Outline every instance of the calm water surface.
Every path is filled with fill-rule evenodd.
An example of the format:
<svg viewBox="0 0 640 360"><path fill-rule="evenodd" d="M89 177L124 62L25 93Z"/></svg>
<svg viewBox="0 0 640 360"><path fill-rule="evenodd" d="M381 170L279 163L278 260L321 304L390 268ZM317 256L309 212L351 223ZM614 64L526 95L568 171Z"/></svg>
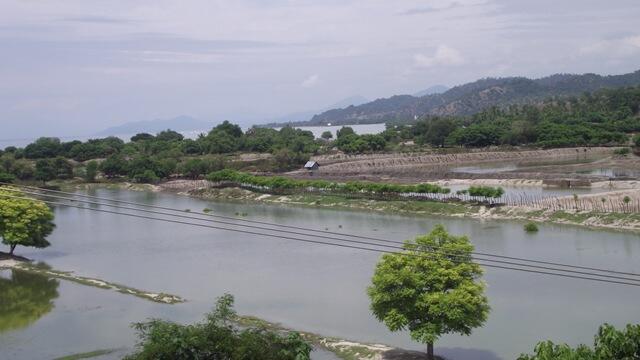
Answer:
<svg viewBox="0 0 640 360"><path fill-rule="evenodd" d="M235 294L238 313L253 315L297 329L362 341L383 343L421 351L424 346L412 342L406 333L391 333L371 316L365 291L378 258L378 254L203 228L157 222L70 208L56 208L57 227L50 239L53 246L43 250L19 249L21 254L45 263L58 270L73 270L82 275L95 277L151 291L162 291L182 296L190 301L177 305L163 305L109 291L35 276L25 277L8 270L0 272L0 291L11 289L34 311L17 315L12 311L10 298L0 296L0 347L3 359L28 359L47 358L104 348L120 348L112 357L120 357L136 342L130 323L158 317L187 323L197 321L211 308L215 298L226 292ZM453 233L469 235L478 251L640 272L640 240L637 235L550 225L541 226L539 234L524 234L522 223L387 215L371 213L246 204L212 202L165 194L98 189L93 195L199 211L207 207L220 214L248 213L247 218L401 240L428 232L435 224L442 223ZM487 269L485 279L492 309L487 324L468 337L453 335L443 337L436 345L436 352L454 359L512 359L522 352L530 351L537 341L548 338L572 344L591 342L598 325L606 321L617 326L640 322L640 308L636 305L640 289L493 269ZM316 358L331 359L327 354L316 354Z"/></svg>

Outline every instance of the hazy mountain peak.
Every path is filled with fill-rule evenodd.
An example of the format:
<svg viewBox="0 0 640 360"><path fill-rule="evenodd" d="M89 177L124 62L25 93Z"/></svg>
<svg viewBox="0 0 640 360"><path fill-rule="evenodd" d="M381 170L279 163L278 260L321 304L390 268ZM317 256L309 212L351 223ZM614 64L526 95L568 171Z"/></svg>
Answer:
<svg viewBox="0 0 640 360"><path fill-rule="evenodd" d="M359 95L354 95L356 96L351 96L337 102L321 110L322 111L328 110L331 109L344 108L354 105L352 106L357 106L368 102L369 100L364 97Z"/></svg>
<svg viewBox="0 0 640 360"><path fill-rule="evenodd" d="M435 94L439 94L444 92L448 90L449 89L447 86L443 85L435 85L428 88L418 92L414 93L412 96L416 97L420 97Z"/></svg>
<svg viewBox="0 0 640 360"><path fill-rule="evenodd" d="M142 132L155 133L168 129L179 131L204 130L213 127L214 123L206 121L199 120L189 116L183 115L172 118L164 119L145 120L129 122L103 130L96 134L98 136L103 136L129 134L133 134Z"/></svg>

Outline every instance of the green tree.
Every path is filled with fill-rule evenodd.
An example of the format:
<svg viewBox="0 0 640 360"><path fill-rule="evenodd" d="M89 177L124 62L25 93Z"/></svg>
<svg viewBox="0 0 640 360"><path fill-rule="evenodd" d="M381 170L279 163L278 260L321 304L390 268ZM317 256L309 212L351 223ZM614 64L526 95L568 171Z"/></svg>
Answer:
<svg viewBox="0 0 640 360"><path fill-rule="evenodd" d="M169 129L162 131L156 135L156 139L160 141L181 141L185 138L184 137L183 135L175 131Z"/></svg>
<svg viewBox="0 0 640 360"><path fill-rule="evenodd" d="M479 279L483 273L481 267L473 262L471 255L473 247L466 236L455 236L448 234L443 225L438 225L427 235L418 237L413 241L405 241L403 252L384 255L376 267L368 292L371 302L371 309L376 318L381 321L392 331L408 330L414 340L427 344L428 359L433 360L433 344L441 335L449 333L471 334L473 328L479 327L486 321L490 308L484 292L485 286Z"/></svg>
<svg viewBox="0 0 640 360"><path fill-rule="evenodd" d="M116 176L123 175L127 173L127 162L122 156L118 155L113 155L108 158L100 164L100 169L106 177L110 178Z"/></svg>
<svg viewBox="0 0 640 360"><path fill-rule="evenodd" d="M429 123L427 131L424 137L424 142L428 143L434 146L444 146L446 138L454 131L456 127L452 119L447 118L433 118Z"/></svg>
<svg viewBox="0 0 640 360"><path fill-rule="evenodd" d="M13 254L17 245L41 248L47 247L51 244L45 239L53 230L55 226L53 222L53 214L49 207L43 202L33 199L18 199L5 197L6 195L24 197L23 193L17 189L13 188L0 188L0 235L3 244L10 246L10 254Z"/></svg>
<svg viewBox="0 0 640 360"><path fill-rule="evenodd" d="M73 177L73 165L68 161L62 157L56 157L53 162L53 165L55 169L55 177L59 179L69 179Z"/></svg>
<svg viewBox="0 0 640 360"><path fill-rule="evenodd" d="M333 133L332 135L331 131L325 131L321 134L321 138L325 140L329 140L333 138Z"/></svg>
<svg viewBox="0 0 640 360"><path fill-rule="evenodd" d="M91 161L87 163L85 170L85 180L88 182L94 182L96 178L98 170L99 164L95 161Z"/></svg>
<svg viewBox="0 0 640 360"><path fill-rule="evenodd" d="M153 170L148 169L134 175L132 177L135 182L142 183L153 183L158 182L159 178Z"/></svg>
<svg viewBox="0 0 640 360"><path fill-rule="evenodd" d="M24 159L19 159L21 160L16 160L10 172L15 175L18 179L23 180L28 180L33 178L35 173L34 169L32 165L29 161Z"/></svg>
<svg viewBox="0 0 640 360"><path fill-rule="evenodd" d="M205 174L209 172L207 164L204 160L196 158L187 160L181 167L183 175L192 179L196 179Z"/></svg>
<svg viewBox="0 0 640 360"><path fill-rule="evenodd" d="M185 360L210 359L243 360L248 359L275 360L309 360L312 348L296 333L290 333L286 336L265 328L257 328L245 327L238 329L233 325L233 321L238 319L233 307L234 298L230 295L225 295L218 299L215 309L206 316L205 322L191 325L183 325L161 320L152 320L148 322L135 324L135 328L141 341L137 347L136 352L124 358L130 360L164 360L181 359Z"/></svg>
<svg viewBox="0 0 640 360"><path fill-rule="evenodd" d="M230 136L234 138L240 138L243 134L242 129L238 125L230 123L227 119L224 122L220 124L213 128L210 134L223 134L227 136Z"/></svg>
<svg viewBox="0 0 640 360"><path fill-rule="evenodd" d="M25 147L24 152L26 157L32 159L47 158L51 158L59 155L62 149L60 141L58 138L42 137L30 144Z"/></svg>
<svg viewBox="0 0 640 360"><path fill-rule="evenodd" d="M154 136L148 133L139 133L130 138L130 139L132 142L136 142L146 140L151 140L155 138Z"/></svg>
<svg viewBox="0 0 640 360"><path fill-rule="evenodd" d="M337 129L337 134L336 138L338 139L351 135L356 135L354 130L353 129L353 128L345 126L338 130Z"/></svg>
<svg viewBox="0 0 640 360"><path fill-rule="evenodd" d="M51 180L56 179L57 175L57 170L53 161L49 159L41 159L36 162L35 169L35 176L34 174L35 179L43 182L44 183Z"/></svg>
<svg viewBox="0 0 640 360"><path fill-rule="evenodd" d="M629 209L629 205L631 201L631 198L628 196L624 196L623 198L623 202L626 209L627 210Z"/></svg>

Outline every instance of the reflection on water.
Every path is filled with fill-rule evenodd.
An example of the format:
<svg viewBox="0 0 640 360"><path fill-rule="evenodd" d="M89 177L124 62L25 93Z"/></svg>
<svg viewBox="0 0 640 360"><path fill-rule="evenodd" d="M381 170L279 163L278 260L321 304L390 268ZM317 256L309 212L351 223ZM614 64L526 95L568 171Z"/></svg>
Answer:
<svg viewBox="0 0 640 360"><path fill-rule="evenodd" d="M606 176L610 178L635 178L640 177L640 171L636 170L629 169L609 168L596 168L594 169L580 170L576 173L585 174Z"/></svg>
<svg viewBox="0 0 640 360"><path fill-rule="evenodd" d="M602 156L590 156L588 157L572 157L549 160L537 160L515 161L506 161L482 163L471 166L461 166L450 168L452 172L476 174L484 174L528 170L538 171L543 169L536 169L542 167L564 165L574 165L591 163L603 158Z"/></svg>
<svg viewBox="0 0 640 360"><path fill-rule="evenodd" d="M480 174L484 174L504 172L513 171L519 168L516 164L504 164L500 165L494 164L483 164L485 165L471 166L466 166L456 167L451 169L452 172L463 173Z"/></svg>
<svg viewBox="0 0 640 360"><path fill-rule="evenodd" d="M59 296L58 291L59 283L58 281L39 274L35 274L13 269L15 270L4 270L0 271L0 333L8 331L27 327L52 310L54 306L53 301Z"/></svg>

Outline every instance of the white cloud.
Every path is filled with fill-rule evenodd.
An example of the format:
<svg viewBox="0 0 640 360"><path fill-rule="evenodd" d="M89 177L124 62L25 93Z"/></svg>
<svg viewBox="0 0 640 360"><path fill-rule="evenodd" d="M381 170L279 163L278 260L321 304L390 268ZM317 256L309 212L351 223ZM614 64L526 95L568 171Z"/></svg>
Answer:
<svg viewBox="0 0 640 360"><path fill-rule="evenodd" d="M625 38L624 41L626 43L635 47L640 48L640 35L636 35L638 36L633 36Z"/></svg>
<svg viewBox="0 0 640 360"><path fill-rule="evenodd" d="M311 88L317 85L319 81L319 76L316 74L314 74L310 76L301 83L301 86L305 88Z"/></svg>
<svg viewBox="0 0 640 360"><path fill-rule="evenodd" d="M464 59L459 51L451 47L445 45L441 45L437 47L434 55L430 56L422 54L418 54L414 55L414 66L424 68L442 65L445 66L452 66L464 64L465 60Z"/></svg>
<svg viewBox="0 0 640 360"><path fill-rule="evenodd" d="M581 53L591 55L601 55L605 54L609 56L622 57L634 55L640 52L640 35L633 35L615 39L604 40L593 43L583 47L580 50Z"/></svg>
<svg viewBox="0 0 640 360"><path fill-rule="evenodd" d="M181 51L166 51L144 50L142 51L123 51L123 53L129 53L134 55L137 60L145 62L185 64L206 64L220 62L222 59L222 55L218 54Z"/></svg>

